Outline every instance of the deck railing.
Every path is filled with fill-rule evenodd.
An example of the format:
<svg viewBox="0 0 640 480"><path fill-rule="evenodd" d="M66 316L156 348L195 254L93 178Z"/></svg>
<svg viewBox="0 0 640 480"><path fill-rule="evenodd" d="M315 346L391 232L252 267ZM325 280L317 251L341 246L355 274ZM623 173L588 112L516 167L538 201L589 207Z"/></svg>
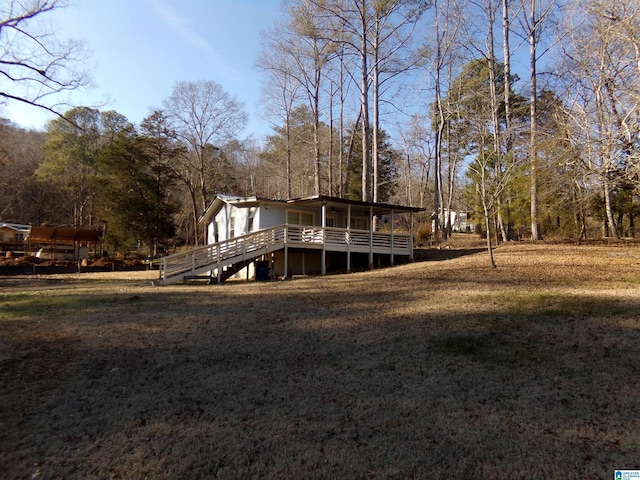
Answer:
<svg viewBox="0 0 640 480"><path fill-rule="evenodd" d="M409 235L404 234L376 232L361 230L327 227L315 227L295 225L282 225L249 233L209 245L194 248L164 257L160 260L159 277L162 282L173 277L181 277L208 268L219 271L231 263L248 260L283 248L286 244L292 247L306 247L319 249L323 248L327 251L371 251L375 253L392 253L400 255L410 255Z"/></svg>

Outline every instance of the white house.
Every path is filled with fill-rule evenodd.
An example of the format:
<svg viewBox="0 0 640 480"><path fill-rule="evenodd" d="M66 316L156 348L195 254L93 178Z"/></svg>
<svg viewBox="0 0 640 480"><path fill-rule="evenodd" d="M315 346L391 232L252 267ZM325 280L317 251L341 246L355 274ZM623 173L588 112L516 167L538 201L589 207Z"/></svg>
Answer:
<svg viewBox="0 0 640 480"><path fill-rule="evenodd" d="M450 210L445 208L443 213L442 211L438 212L439 225L444 228L448 216L452 231L455 232L470 233L475 231L475 223L471 222L468 217L468 212L464 211L458 211ZM432 222L432 231L435 231L435 218Z"/></svg>
<svg viewBox="0 0 640 480"><path fill-rule="evenodd" d="M243 270L240 275L260 279L265 275L284 277L301 274L324 274L330 271L350 271L354 268L371 267L378 265L394 265L398 260L413 260L413 213L424 210L419 208L349 200L321 195L289 200L275 200L257 197L237 197L218 194L199 221L207 227L207 245L165 257L161 261L159 284L167 284L205 273L220 282ZM410 216L404 224L409 226L408 231L397 231L396 220L401 215ZM377 229L371 229L377 223L382 227Z"/></svg>
<svg viewBox="0 0 640 480"><path fill-rule="evenodd" d="M0 252L7 252L24 251L24 240L28 234L30 229L30 225L26 225L11 223L0 222Z"/></svg>

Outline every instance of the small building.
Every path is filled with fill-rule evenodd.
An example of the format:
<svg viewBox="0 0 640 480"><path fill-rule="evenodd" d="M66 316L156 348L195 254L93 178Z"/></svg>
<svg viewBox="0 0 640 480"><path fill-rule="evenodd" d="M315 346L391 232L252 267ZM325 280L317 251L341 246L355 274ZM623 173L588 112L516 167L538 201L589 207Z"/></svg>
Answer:
<svg viewBox="0 0 640 480"><path fill-rule="evenodd" d="M262 277L264 265L268 262L269 276L288 277L295 275L318 274L323 275L330 271L350 271L356 268L371 268L377 265L393 265L400 261L413 260L413 214L425 210L414 207L356 201L320 195L290 200L276 200L257 197L239 197L217 195L200 220L207 232L207 245L164 257L160 263L159 284L167 284L206 273L219 282L244 270L244 276ZM410 225L408 230L396 231L396 217L406 214L410 218L403 224Z"/></svg>
<svg viewBox="0 0 640 480"><path fill-rule="evenodd" d="M25 245L24 241L28 234L30 229L30 225L26 225L0 222L0 252L6 255L10 251L10 255L23 254Z"/></svg>
<svg viewBox="0 0 640 480"><path fill-rule="evenodd" d="M471 233L475 231L475 223L471 222L469 218L469 213L465 211L458 211L450 210L445 208L443 213L442 211L438 212L438 216L440 228L444 228L448 217L449 224L451 225L451 231L463 233ZM435 231L435 213L432 217L432 231Z"/></svg>
<svg viewBox="0 0 640 480"><path fill-rule="evenodd" d="M43 259L58 260L68 260L72 259L79 260L84 259L88 257L89 247L95 247L102 242L102 231L90 229L77 229L61 227L44 226L32 226L25 240L27 245L27 250Z"/></svg>

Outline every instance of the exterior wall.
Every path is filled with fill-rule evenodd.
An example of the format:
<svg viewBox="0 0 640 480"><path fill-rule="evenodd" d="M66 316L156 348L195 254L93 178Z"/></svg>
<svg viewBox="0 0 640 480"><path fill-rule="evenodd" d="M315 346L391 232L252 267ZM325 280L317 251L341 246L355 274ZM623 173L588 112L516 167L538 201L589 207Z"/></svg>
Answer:
<svg viewBox="0 0 640 480"><path fill-rule="evenodd" d="M269 205L268 207L263 205L257 210L257 217L259 228L260 229L268 228L284 224L286 223L285 205Z"/></svg>
<svg viewBox="0 0 640 480"><path fill-rule="evenodd" d="M259 230L259 220L258 207L244 208L238 208L227 203L223 207L209 224L207 230L207 243L210 244L225 240L242 235L251 231ZM250 218L253 214L253 224L252 226Z"/></svg>
<svg viewBox="0 0 640 480"><path fill-rule="evenodd" d="M30 227L27 225L10 224L2 223L0 226L0 251L7 251L16 250L21 251L26 248L24 241L29 232Z"/></svg>

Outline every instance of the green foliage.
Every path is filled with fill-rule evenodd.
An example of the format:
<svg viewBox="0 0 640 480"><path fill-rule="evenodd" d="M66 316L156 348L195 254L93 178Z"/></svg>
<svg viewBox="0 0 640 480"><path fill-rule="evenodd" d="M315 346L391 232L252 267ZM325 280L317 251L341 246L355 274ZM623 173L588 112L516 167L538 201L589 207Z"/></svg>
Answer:
<svg viewBox="0 0 640 480"><path fill-rule="evenodd" d="M98 160L100 174L98 181L100 188L100 200L98 210L101 216L108 224L106 241L115 249L121 251L132 245L142 243L148 246L149 256L156 256L159 243L172 236L175 229L172 222L172 215L176 210L175 204L168 200L167 192L173 183L170 170L163 157L152 156L153 152L157 153L158 139L150 137L139 137L132 125L124 125L112 132L111 141L105 144L101 150Z"/></svg>
<svg viewBox="0 0 640 480"><path fill-rule="evenodd" d="M45 159L36 171L36 175L39 180L55 185L60 193L59 206L69 226L80 228L91 225L95 192L96 160L100 146L100 111L85 107L71 109L63 118L58 118L50 122L47 128L47 141L45 145Z"/></svg>

